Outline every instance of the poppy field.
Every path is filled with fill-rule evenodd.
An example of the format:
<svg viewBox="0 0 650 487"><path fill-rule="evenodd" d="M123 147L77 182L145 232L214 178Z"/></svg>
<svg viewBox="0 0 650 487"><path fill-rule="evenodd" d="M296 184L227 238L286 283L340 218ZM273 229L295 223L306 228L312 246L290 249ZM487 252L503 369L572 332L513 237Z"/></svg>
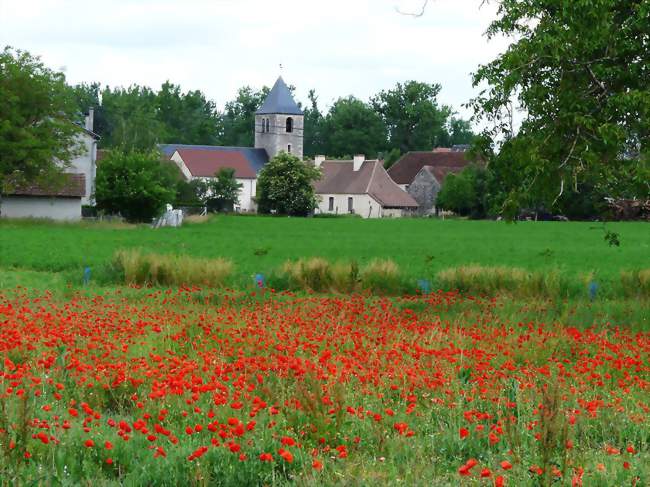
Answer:
<svg viewBox="0 0 650 487"><path fill-rule="evenodd" d="M543 305L528 313L523 305L518 320L504 311L504 301L441 292L395 299L363 296L297 296L287 293L209 293L196 289L115 291L107 295L75 294L67 298L29 294L20 290L0 296L0 477L4 485L76 485L92 483L130 485L480 485L647 485L650 480L650 332L606 323L579 327L525 318L544 316Z"/></svg>

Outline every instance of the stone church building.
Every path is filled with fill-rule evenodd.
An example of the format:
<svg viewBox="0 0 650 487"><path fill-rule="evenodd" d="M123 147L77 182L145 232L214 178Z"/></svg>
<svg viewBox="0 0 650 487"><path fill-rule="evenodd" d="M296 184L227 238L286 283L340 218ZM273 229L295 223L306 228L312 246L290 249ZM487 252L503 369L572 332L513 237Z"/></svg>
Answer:
<svg viewBox="0 0 650 487"><path fill-rule="evenodd" d="M269 160L282 152L292 154L303 160L304 136L304 114L294 99L284 80L280 76L274 85L265 101L255 114L255 144L254 148L169 144L159 146L163 153L177 164L182 174L188 181L194 179L211 179L221 168L232 168L235 172L235 177L242 186L235 211L256 212L255 198L257 187L257 178L261 170ZM366 161L364 155L357 155L352 161L326 160L325 156L319 156L311 163L321 169L322 177L314 186L320 201L315 213L326 214L353 214L366 218L398 217L413 214L417 211L418 202L402 188L392 180L384 168L382 161Z"/></svg>
<svg viewBox="0 0 650 487"><path fill-rule="evenodd" d="M235 172L235 177L242 186L239 197L239 201L235 208L238 211L256 211L255 199L257 176L267 162L281 152L290 153L302 159L303 155L304 121L304 114L297 104L283 78L279 77L262 106L255 114L255 144L254 148L195 145L167 144L158 146L164 155L176 163L186 180L199 179L211 179L221 168L232 168Z"/></svg>

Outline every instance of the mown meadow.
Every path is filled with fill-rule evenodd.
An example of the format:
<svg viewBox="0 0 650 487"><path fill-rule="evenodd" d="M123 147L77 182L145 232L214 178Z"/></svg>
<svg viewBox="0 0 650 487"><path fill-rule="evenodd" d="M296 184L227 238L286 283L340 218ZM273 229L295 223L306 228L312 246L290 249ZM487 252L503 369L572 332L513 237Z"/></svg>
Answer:
<svg viewBox="0 0 650 487"><path fill-rule="evenodd" d="M104 223L61 224L0 221L0 485L317 485L638 486L650 484L650 306L645 289L650 237L645 224L521 223L416 220L298 219L247 217L220 217L174 230ZM606 231L617 233L621 246L609 246L604 237ZM416 286L423 278L433 287L427 293ZM199 279L203 285L178 283Z"/></svg>
<svg viewBox="0 0 650 487"><path fill-rule="evenodd" d="M269 277L278 274L287 262L316 257L331 263L352 263L361 269L376 260L390 260L396 264L400 278L407 290L417 288L417 281L428 280L433 287L445 287L438 274L446 270L475 265L491 268L510 268L556 278L559 282L560 294L587 296L589 283L595 282L601 295L620 294L621 273L643 271L650 268L650 229L646 223L525 222L510 224L506 222L410 219L366 221L354 218L323 218L301 219L291 218L218 216L205 223L184 225L181 229L92 223L68 225L25 221L0 221L0 270L60 273L62 282L78 285L82 282L84 269L90 267L92 283L105 285L117 280L112 266L117 251L135 249L145 254L153 253L203 259L225 259L233 265L225 283L227 287L241 288L250 286L256 273ZM605 238L606 232L616 233L621 246L610 246ZM630 287L650 286L650 275ZM280 279L277 287L287 287L286 280Z"/></svg>

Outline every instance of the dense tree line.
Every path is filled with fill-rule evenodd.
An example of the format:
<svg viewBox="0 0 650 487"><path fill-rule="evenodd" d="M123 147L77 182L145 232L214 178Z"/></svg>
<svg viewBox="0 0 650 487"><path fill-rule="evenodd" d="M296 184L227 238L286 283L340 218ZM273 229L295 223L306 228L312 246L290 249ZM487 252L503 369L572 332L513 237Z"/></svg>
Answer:
<svg viewBox="0 0 650 487"><path fill-rule="evenodd" d="M239 89L235 99L227 102L222 111L200 91L183 92L179 86L166 81L158 91L136 85L125 88L101 87L98 83L77 85L72 88L81 118L91 106L95 109L95 130L102 138L100 143L103 148L111 148L148 150L158 143L175 143L238 146L250 147L254 144L254 115L268 94L268 87L257 90L247 86ZM318 98L314 90L309 92L308 103L305 107L305 157L323 154L333 157L343 157L362 152L370 157L388 157L392 162L408 150L430 150L435 147L471 143L473 136L469 122L455 118L452 108L439 104L437 99L441 85L409 81L390 90L381 92L367 102L351 96L338 98L326 113L318 106Z"/></svg>

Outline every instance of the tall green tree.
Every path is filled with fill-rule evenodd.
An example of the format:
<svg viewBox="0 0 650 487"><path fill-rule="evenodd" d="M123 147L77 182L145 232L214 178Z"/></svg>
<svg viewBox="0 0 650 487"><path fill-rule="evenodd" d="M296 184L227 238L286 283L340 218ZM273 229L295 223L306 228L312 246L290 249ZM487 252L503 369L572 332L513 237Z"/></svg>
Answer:
<svg viewBox="0 0 650 487"><path fill-rule="evenodd" d="M484 218L487 214L489 210L489 196L490 174L484 167L476 165L470 165L457 174L449 174L445 179L444 184L441 189L436 198L435 206L439 208L452 211L462 216L469 216L473 218Z"/></svg>
<svg viewBox="0 0 650 487"><path fill-rule="evenodd" d="M446 126L447 120L451 113L451 109L438 103L437 98L441 89L440 84L430 84L413 81L408 81L403 84L398 82L394 89L381 92L371 99L371 103L375 110L381 117L388 131L389 147L393 149L398 149L403 153L416 150L430 150L435 147L448 145L449 137Z"/></svg>
<svg viewBox="0 0 650 487"><path fill-rule="evenodd" d="M111 89L107 87L102 93L102 108L106 117L107 129L103 136L102 147L117 148L127 151L135 150L140 151L150 151L164 139L165 127L158 117L158 105L156 92L147 87L134 85L127 88L121 88Z"/></svg>
<svg viewBox="0 0 650 487"><path fill-rule="evenodd" d="M306 163L293 155L282 152L267 163L258 175L257 190L257 196L258 212L263 213L275 213L294 216L307 216L317 207L317 200L313 184L321 175L320 171L312 165Z"/></svg>
<svg viewBox="0 0 650 487"><path fill-rule="evenodd" d="M51 183L57 180L62 168L66 166L79 149L76 136L80 131L79 127L73 123L77 116L76 104L63 74L50 70L39 59L26 52L6 47L0 54L0 195L15 185L27 182L34 183Z"/></svg>
<svg viewBox="0 0 650 487"><path fill-rule="evenodd" d="M172 164L161 160L161 155L155 151L121 151L116 149L110 151L97 170L95 198L99 209L111 214L120 214L130 222L146 222L162 213L166 204L174 201L176 197L177 170Z"/></svg>
<svg viewBox="0 0 650 487"><path fill-rule="evenodd" d="M264 87L259 91L247 86L239 89L236 99L226 103L225 110L223 117L223 135L222 144L226 146L251 147L254 145L255 112L260 108L270 91L268 87Z"/></svg>
<svg viewBox="0 0 650 487"><path fill-rule="evenodd" d="M486 136L506 139L506 146L495 156L502 161L500 168L507 192L503 207L511 213L530 199L548 209L558 209L563 199L579 193L583 183L606 192L616 192L623 174L632 175L650 151L650 3L646 0L585 0L568 2L563 0L499 0L498 17L488 28L487 37L506 36L514 41L504 53L489 63L479 67L473 78L474 86L488 85L472 103L479 118L492 125ZM524 116L519 132L512 133L511 116L514 102Z"/></svg>
<svg viewBox="0 0 650 487"><path fill-rule="evenodd" d="M313 88L308 95L309 103L304 112L304 124L305 128L304 135L304 155L310 157L326 153L324 126L325 119L318 106L318 98Z"/></svg>
<svg viewBox="0 0 650 487"><path fill-rule="evenodd" d="M77 106L78 116L76 121L80 124L84 124L90 108L94 109L93 122L93 131L101 137L106 134L108 129L105 114L101 104L102 89L100 83L95 82L90 84L86 83L78 84L72 87L73 95Z"/></svg>
<svg viewBox="0 0 650 487"><path fill-rule="evenodd" d="M472 129L469 121L458 118L452 116L448 121L449 146L460 145L468 145L472 144L475 138L475 135Z"/></svg>
<svg viewBox="0 0 650 487"><path fill-rule="evenodd" d="M386 130L381 118L368 104L350 95L346 98L339 98L332 106L324 121L325 154L336 157L347 157L357 154L364 154L369 157L375 157L386 148Z"/></svg>
<svg viewBox="0 0 650 487"><path fill-rule="evenodd" d="M234 206L239 203L239 192L243 185L237 181L235 177L235 170L231 168L222 168L215 174L215 178L207 182L206 187L206 191L204 197L204 202L210 211L233 211Z"/></svg>
<svg viewBox="0 0 650 487"><path fill-rule="evenodd" d="M156 114L157 118L164 128L162 134L161 141L165 143L199 144L208 145L218 145L223 135L223 121L213 101L207 100L204 94L198 90L182 93L180 86L171 83L166 81L156 95Z"/></svg>

